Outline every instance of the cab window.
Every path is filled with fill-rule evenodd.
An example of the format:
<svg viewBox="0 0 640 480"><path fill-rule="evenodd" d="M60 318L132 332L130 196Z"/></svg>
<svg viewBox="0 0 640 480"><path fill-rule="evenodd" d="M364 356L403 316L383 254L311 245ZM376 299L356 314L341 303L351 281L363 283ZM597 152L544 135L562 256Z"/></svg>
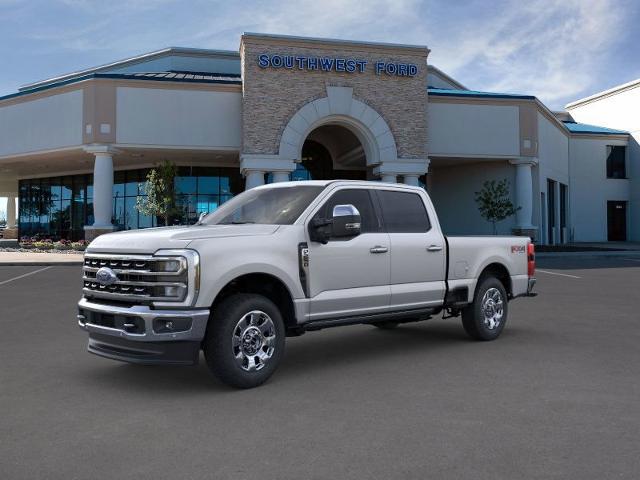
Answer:
<svg viewBox="0 0 640 480"><path fill-rule="evenodd" d="M363 189L344 189L336 192L331 196L314 216L314 219L328 219L332 217L333 208L337 205L351 204L356 207L361 216L361 233L381 232L381 224L375 212L369 190Z"/></svg>
<svg viewBox="0 0 640 480"><path fill-rule="evenodd" d="M385 228L388 233L419 233L429 231L431 227L424 203L421 197L417 193L385 190L379 190L377 193L379 197L381 205Z"/></svg>

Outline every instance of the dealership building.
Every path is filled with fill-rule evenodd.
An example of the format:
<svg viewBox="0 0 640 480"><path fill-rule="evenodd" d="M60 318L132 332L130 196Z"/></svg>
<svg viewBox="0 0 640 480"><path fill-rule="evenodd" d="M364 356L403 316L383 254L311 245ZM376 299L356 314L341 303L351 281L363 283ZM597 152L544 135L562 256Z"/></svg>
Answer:
<svg viewBox="0 0 640 480"><path fill-rule="evenodd" d="M499 232L533 236L541 244L640 240L640 80L569 104L564 112L552 112L533 95L474 91L428 63L428 47L246 33L241 38L239 52L182 48L170 48L23 86L18 92L0 98L0 197L8 197L6 237L39 235L52 238L89 239L108 231L155 226L157 219L140 214L135 207L149 169L167 159L179 166L175 184L178 197L178 223L194 222L201 212L211 211L239 192L265 183L307 179L362 179L404 183L427 188L438 210L443 228L447 234L491 234L492 226L479 216L475 195L486 180L508 180L516 214L499 224Z"/></svg>

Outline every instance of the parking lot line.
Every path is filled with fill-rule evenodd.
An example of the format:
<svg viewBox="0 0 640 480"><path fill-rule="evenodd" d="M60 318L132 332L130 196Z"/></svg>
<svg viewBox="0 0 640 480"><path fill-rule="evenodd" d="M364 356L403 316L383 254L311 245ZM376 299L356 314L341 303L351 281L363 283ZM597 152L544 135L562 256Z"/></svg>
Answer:
<svg viewBox="0 0 640 480"><path fill-rule="evenodd" d="M536 269L536 272L544 273L552 275L556 275L561 276L578 279L582 278L582 277L574 275L561 273L544 270L538 269Z"/></svg>
<svg viewBox="0 0 640 480"><path fill-rule="evenodd" d="M21 279L52 268L51 266L48 266L43 268L15 277L11 278L7 280L0 282L0 286L1 286L8 283Z"/></svg>

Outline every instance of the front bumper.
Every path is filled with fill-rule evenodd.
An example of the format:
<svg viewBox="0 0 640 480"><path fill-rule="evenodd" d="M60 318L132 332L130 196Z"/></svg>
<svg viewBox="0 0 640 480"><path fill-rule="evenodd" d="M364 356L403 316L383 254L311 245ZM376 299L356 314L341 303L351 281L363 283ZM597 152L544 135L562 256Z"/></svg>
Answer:
<svg viewBox="0 0 640 480"><path fill-rule="evenodd" d="M205 334L209 313L209 309L181 310L153 310L146 306L133 306L129 307L108 305L92 302L84 298L78 303L78 326L89 333L89 352L108 358L135 363L148 364L194 364L198 362L200 347Z"/></svg>

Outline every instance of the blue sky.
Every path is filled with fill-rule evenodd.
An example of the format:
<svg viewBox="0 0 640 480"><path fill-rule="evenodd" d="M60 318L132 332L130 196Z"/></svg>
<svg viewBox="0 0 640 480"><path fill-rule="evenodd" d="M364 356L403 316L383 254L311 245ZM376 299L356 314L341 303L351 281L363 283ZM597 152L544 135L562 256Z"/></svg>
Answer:
<svg viewBox="0 0 640 480"><path fill-rule="evenodd" d="M169 46L180 46L237 50L241 32L248 31L428 45L432 51L428 60L472 89L535 94L551 109L558 109L570 101L640 77L640 2L632 0L495 0L491 1L469 0L280 0L276 1L134 0L0 0L0 95L14 92L19 85ZM0 199L0 211L4 210L4 201Z"/></svg>
<svg viewBox="0 0 640 480"><path fill-rule="evenodd" d="M430 62L447 72L471 89L535 94L552 109L559 109L567 102L609 87L640 77L640 2L629 0L426 1L408 0L284 0L274 1L76 0L0 0L0 95L13 92L19 85L169 46L183 46L237 50L242 31L249 31L421 44L431 47Z"/></svg>

